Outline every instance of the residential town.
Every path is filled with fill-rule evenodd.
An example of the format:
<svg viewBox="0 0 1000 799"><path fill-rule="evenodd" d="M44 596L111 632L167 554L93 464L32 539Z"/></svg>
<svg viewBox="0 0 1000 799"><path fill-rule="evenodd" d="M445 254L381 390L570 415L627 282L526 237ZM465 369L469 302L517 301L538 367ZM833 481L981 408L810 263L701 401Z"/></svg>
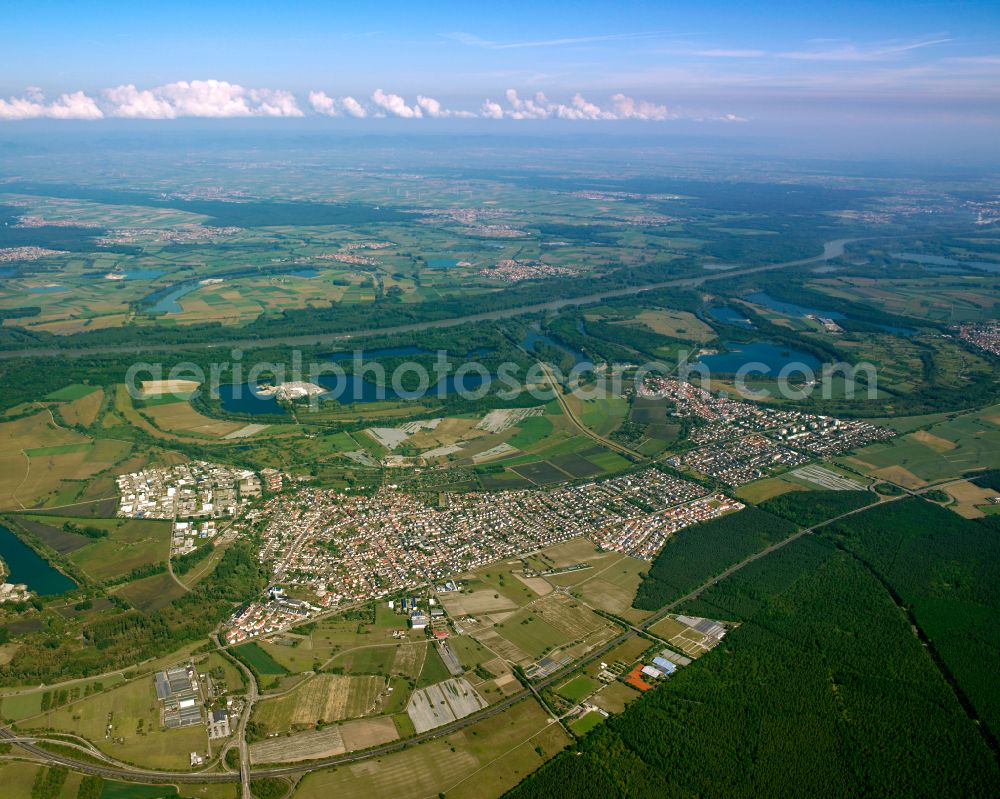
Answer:
<svg viewBox="0 0 1000 799"><path fill-rule="evenodd" d="M1000 324L994 323L963 325L958 329L960 338L994 355L1000 355Z"/></svg>
<svg viewBox="0 0 1000 799"><path fill-rule="evenodd" d="M651 467L637 473L550 490L524 490L444 495L436 506L390 485L369 496L348 496L336 491L309 489L268 499L262 510L270 515L260 559L273 563L273 582L316 596L318 607L285 598L250 605L231 619L227 640L231 642L274 631L308 616L311 611L360 602L428 584L440 585L453 575L587 534L601 547L646 559L652 558L669 535L686 526L741 508L742 504L721 495L706 497L704 488Z"/></svg>

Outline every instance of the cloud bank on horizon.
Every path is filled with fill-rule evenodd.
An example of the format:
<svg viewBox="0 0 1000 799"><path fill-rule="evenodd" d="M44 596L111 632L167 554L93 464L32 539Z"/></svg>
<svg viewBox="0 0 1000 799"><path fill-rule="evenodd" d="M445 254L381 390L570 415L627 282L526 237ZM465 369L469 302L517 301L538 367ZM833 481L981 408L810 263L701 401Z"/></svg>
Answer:
<svg viewBox="0 0 1000 799"><path fill-rule="evenodd" d="M680 119L729 122L745 121L734 114L694 115L670 109L662 105L615 92L603 106L592 102L578 92L566 103L552 101L541 91L524 98L514 89L508 89L500 100L486 99L477 110L446 108L436 98L419 94L411 104L403 96L377 88L368 98L358 99L352 96L333 97L320 90L309 91L305 112L293 92L279 89L249 88L222 80L210 79L174 82L149 89L139 89L132 83L105 89L91 96L82 91L62 94L50 101L38 88L28 87L21 96L0 98L0 121L39 119L77 120L126 119L166 120L182 118L300 118L307 115L352 118L445 119L615 121L631 120L649 122L661 122Z"/></svg>

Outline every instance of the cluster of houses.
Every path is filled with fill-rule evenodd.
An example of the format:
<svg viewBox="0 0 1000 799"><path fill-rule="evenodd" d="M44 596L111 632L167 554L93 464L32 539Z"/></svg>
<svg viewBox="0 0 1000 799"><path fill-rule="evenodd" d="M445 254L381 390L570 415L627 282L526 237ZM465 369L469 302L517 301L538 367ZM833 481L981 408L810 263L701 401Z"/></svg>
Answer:
<svg viewBox="0 0 1000 799"><path fill-rule="evenodd" d="M714 494L672 507L655 514L628 519L621 523L596 530L591 537L600 548L622 552L639 559L650 560L657 554L671 535L691 525L716 518L726 513L743 509L745 504L722 494Z"/></svg>
<svg viewBox="0 0 1000 799"><path fill-rule="evenodd" d="M227 644L237 644L254 637L276 633L321 611L321 607L298 598L289 597L281 587L271 586L267 593L267 601L253 602L237 611L229 620L224 637Z"/></svg>
<svg viewBox="0 0 1000 799"><path fill-rule="evenodd" d="M352 496L333 491L310 489L270 499L265 507L272 519L263 534L262 560L274 563L274 580L286 586L297 585L315 594L318 603L327 606L382 597L427 584L442 585L452 575L575 537L619 527L625 520L645 518L683 502L703 496L702 487L652 468L607 480L549 490L524 490L487 493L448 494L443 505L432 505L417 496L388 486L369 496ZM632 543L605 536L604 546L615 549L636 549Z"/></svg>

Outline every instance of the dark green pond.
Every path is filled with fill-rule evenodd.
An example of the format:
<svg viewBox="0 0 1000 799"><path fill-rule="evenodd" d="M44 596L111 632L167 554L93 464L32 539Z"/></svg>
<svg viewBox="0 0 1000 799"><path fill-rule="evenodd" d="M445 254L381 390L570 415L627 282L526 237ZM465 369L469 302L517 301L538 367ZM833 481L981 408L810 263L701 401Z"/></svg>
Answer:
<svg viewBox="0 0 1000 799"><path fill-rule="evenodd" d="M54 567L24 543L12 531L0 524L0 556L6 565L9 573L5 581L17 584L22 583L27 585L29 589L41 596L59 594L77 588L76 583Z"/></svg>

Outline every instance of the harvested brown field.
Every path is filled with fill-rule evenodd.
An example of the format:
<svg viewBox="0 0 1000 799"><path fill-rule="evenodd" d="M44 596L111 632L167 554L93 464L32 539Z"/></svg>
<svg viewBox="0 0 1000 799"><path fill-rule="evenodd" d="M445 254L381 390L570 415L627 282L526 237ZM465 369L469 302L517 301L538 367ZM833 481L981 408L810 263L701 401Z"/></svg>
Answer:
<svg viewBox="0 0 1000 799"><path fill-rule="evenodd" d="M986 514L976 506L989 504L990 497L997 495L995 490L978 486L969 481L963 481L945 486L944 491L956 501L952 509L960 515L966 518L981 518Z"/></svg>
<svg viewBox="0 0 1000 799"><path fill-rule="evenodd" d="M185 400L143 409L142 413L150 418L159 429L171 432L189 433L214 438L220 438L244 427L242 423L213 419L200 414Z"/></svg>
<svg viewBox="0 0 1000 799"><path fill-rule="evenodd" d="M361 719L327 727L321 730L311 730L287 736L279 736L252 744L250 748L251 761L255 764L292 762L329 757L348 752L365 749L398 739L398 731L390 716L370 719Z"/></svg>
<svg viewBox="0 0 1000 799"><path fill-rule="evenodd" d="M92 392L61 407L60 413L67 424L72 425L81 425L88 428L96 419L104 397L103 389L97 388Z"/></svg>
<svg viewBox="0 0 1000 799"><path fill-rule="evenodd" d="M540 596L545 596L553 591L552 585L543 578L535 577L526 577L514 571L513 576L533 591Z"/></svg>
<svg viewBox="0 0 1000 799"><path fill-rule="evenodd" d="M927 483L903 467L899 466L889 466L871 472L870 476L877 477L911 489L924 487Z"/></svg>
<svg viewBox="0 0 1000 799"><path fill-rule="evenodd" d="M347 752L356 751L392 741L398 738L399 733L391 717L385 716L369 719L359 719L339 726Z"/></svg>
<svg viewBox="0 0 1000 799"><path fill-rule="evenodd" d="M473 631L471 635L484 646L505 660L521 664L531 663L531 657L524 651L491 628Z"/></svg>
<svg viewBox="0 0 1000 799"><path fill-rule="evenodd" d="M351 676L328 674L319 674L284 696L277 699L263 701L256 705L254 717L270 731L277 732L314 727L319 721L330 722L368 715L378 710L386 684L385 678L372 676Z"/></svg>
<svg viewBox="0 0 1000 799"><path fill-rule="evenodd" d="M452 592L440 595L439 599L451 616L475 615L499 611L517 610L517 605L505 596L492 588L474 590L468 593Z"/></svg>
<svg viewBox="0 0 1000 799"><path fill-rule="evenodd" d="M580 639L601 627L606 626L606 622L591 611L577 600L564 594L555 594L531 604L530 612L538 616L561 633L572 640Z"/></svg>
<svg viewBox="0 0 1000 799"><path fill-rule="evenodd" d="M953 442L935 435L925 430L918 430L911 434L913 438L928 446L938 452L943 452L955 449L957 445Z"/></svg>

